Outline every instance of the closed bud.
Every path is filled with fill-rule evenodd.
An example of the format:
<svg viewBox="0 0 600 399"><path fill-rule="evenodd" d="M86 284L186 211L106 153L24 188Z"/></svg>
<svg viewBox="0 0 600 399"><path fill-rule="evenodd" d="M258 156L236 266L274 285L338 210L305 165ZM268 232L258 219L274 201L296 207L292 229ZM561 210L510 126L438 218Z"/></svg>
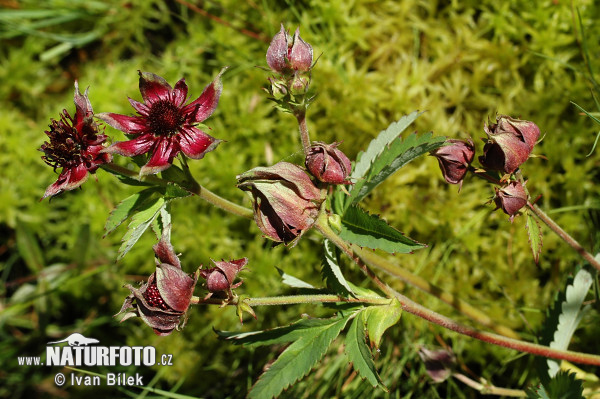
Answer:
<svg viewBox="0 0 600 399"><path fill-rule="evenodd" d="M497 123L483 126L488 138L484 148L484 155L479 157L479 161L484 168L501 171L508 174L512 173L522 164L527 160L540 134L540 130L533 122L516 119L506 116L501 115L497 117Z"/></svg>
<svg viewBox="0 0 600 399"><path fill-rule="evenodd" d="M274 36L267 51L266 57L267 63L271 69L275 72L282 74L290 75L295 72L307 72L312 68L313 54L312 46L304 41L300 36L298 28L292 38L281 25L280 31Z"/></svg>
<svg viewBox="0 0 600 399"><path fill-rule="evenodd" d="M200 270L200 274L206 281L206 285L209 292L212 293L223 291L228 291L241 285L241 280L238 284L233 284L238 273L246 266L249 259L245 258L227 261L217 261L211 260L215 265L216 267L204 270Z"/></svg>
<svg viewBox="0 0 600 399"><path fill-rule="evenodd" d="M350 183L347 179L351 171L351 163L347 156L336 147L340 144L338 143L327 144L322 142L314 142L309 148L306 155L305 164L309 172L320 181L333 184L346 184Z"/></svg>
<svg viewBox="0 0 600 399"><path fill-rule="evenodd" d="M316 187L304 170L297 165L286 162L280 162L270 167L258 167L237 176L238 183L237 187L245 191L249 191L253 198L254 219L258 226L265 236L277 242L290 243L295 244L296 240L313 225L319 212L320 206L324 199L320 189Z"/></svg>
<svg viewBox="0 0 600 399"><path fill-rule="evenodd" d="M430 154L437 158L444 178L449 184L460 184L462 187L462 182L468 170L468 168L473 159L475 150L471 138L467 141L452 139L446 141L447 145L446 145L435 150Z"/></svg>
<svg viewBox="0 0 600 399"><path fill-rule="evenodd" d="M304 72L309 71L312 65L313 59L313 50L311 45L307 43L300 37L299 28L297 28L294 35L293 39L293 43L289 53L289 57L290 65L295 71Z"/></svg>
<svg viewBox="0 0 600 399"><path fill-rule="evenodd" d="M496 209L502 209L510 218L511 223L521 208L523 208L527 203L528 199L527 194L522 184L517 181L512 181L507 185L499 189L495 188L496 195L495 193L494 201L496 205Z"/></svg>

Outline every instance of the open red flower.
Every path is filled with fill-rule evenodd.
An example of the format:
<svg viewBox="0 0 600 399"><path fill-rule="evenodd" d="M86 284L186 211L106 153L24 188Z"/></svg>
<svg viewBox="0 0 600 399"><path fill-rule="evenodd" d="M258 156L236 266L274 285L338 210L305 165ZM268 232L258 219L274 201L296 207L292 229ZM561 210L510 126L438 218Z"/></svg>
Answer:
<svg viewBox="0 0 600 399"><path fill-rule="evenodd" d="M175 157L181 152L193 159L200 159L208 152L215 148L221 142L198 128L197 124L207 119L216 109L222 90L221 76L224 70L205 88L200 97L186 105L188 88L183 78L177 82L173 88L161 77L152 73L139 71L139 86L144 104L130 98L129 101L139 116L129 116L112 113L103 113L96 116L111 126L135 137L128 141L116 142L104 151L127 156L135 156L147 153L151 154L147 163L140 171L140 175L155 174L170 167Z"/></svg>
<svg viewBox="0 0 600 399"><path fill-rule="evenodd" d="M55 169L63 168L56 182L48 187L42 199L56 195L63 191L72 190L82 185L87 179L90 173L94 173L101 164L110 162L112 158L110 154L101 153L104 148L103 143L108 136L98 133L98 126L93 120L93 110L87 95L88 90L82 95L79 90L77 81L75 84L74 102L76 107L76 112L73 118L65 109L60 116L60 120L51 119L50 130L46 131L49 141L44 143L39 150L44 153L42 160Z"/></svg>

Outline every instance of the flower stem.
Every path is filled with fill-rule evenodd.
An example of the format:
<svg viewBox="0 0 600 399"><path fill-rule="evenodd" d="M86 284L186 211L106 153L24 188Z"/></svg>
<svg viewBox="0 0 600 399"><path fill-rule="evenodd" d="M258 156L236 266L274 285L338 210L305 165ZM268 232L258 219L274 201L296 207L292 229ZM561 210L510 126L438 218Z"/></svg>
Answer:
<svg viewBox="0 0 600 399"><path fill-rule="evenodd" d="M555 233L566 243L570 246L577 252L595 268L600 271L600 262L594 258L594 256L588 252L572 237L565 231L551 218L540 208L528 200L527 205L538 218L542 221Z"/></svg>
<svg viewBox="0 0 600 399"><path fill-rule="evenodd" d="M304 108L295 112L294 114L297 119L299 126L299 130L303 148L303 149L306 156L308 149L310 146L310 139L308 130L306 122L306 112Z"/></svg>
<svg viewBox="0 0 600 399"><path fill-rule="evenodd" d="M346 298L335 295L325 294L319 295L298 295L271 297L267 297L247 298L242 301L251 306L275 306L296 304L319 303L360 303L374 305L387 305L391 302L389 298L377 297L363 297L359 296ZM191 302L193 304L213 304L222 305L225 303L228 305L237 305L238 301L238 296L229 302L216 298L211 298L203 299L193 295Z"/></svg>
<svg viewBox="0 0 600 399"><path fill-rule="evenodd" d="M409 271L377 255L372 251L360 248L354 245L349 245L336 234L329 226L325 217L316 223L316 228L327 238L333 242L349 256L352 260L358 259L373 267L377 268L441 300L473 320L505 336L518 339L520 335L508 327L499 325L485 313L452 294L444 291L438 287L419 276L414 275Z"/></svg>
<svg viewBox="0 0 600 399"><path fill-rule="evenodd" d="M554 349L549 347L503 336L497 334L484 332L461 324L447 317L430 310L415 302L403 295L394 291L395 296L401 303L403 310L445 328L482 341L504 347L536 355L557 359L570 361L576 363L594 365L600 365L600 356L596 355L578 352Z"/></svg>
<svg viewBox="0 0 600 399"><path fill-rule="evenodd" d="M450 330L485 342L536 355L557 359L562 359L578 363L600 365L600 356L591 354L559 350L517 339L511 338L497 334L484 332L461 324L447 317L437 313L411 300L407 297L399 293L381 281L353 252L349 245L332 231L328 225L326 216L323 212L314 225L322 234L333 242L361 268L387 295L396 297L401 303L403 310Z"/></svg>
<svg viewBox="0 0 600 399"><path fill-rule="evenodd" d="M468 386L480 392L485 395L494 395L512 397L527 397L527 393L523 390L505 388L497 387L489 383L481 383L474 380L461 373L453 373L453 377L462 382Z"/></svg>
<svg viewBox="0 0 600 399"><path fill-rule="evenodd" d="M192 178L192 183L183 188L191 193L196 195L210 203L228 212L242 217L251 219L253 216L253 212L251 209L241 206L219 196L199 184ZM101 165L102 168L111 173L127 177L136 180L150 183L161 186L167 186L169 183L174 184L178 184L153 175L139 176L138 172L126 168L112 163Z"/></svg>

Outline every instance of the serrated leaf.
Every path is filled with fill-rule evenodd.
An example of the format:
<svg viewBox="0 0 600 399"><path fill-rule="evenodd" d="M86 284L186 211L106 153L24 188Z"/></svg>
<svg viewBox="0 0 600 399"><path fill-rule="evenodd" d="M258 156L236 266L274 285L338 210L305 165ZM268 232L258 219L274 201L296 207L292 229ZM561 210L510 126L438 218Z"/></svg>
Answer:
<svg viewBox="0 0 600 399"><path fill-rule="evenodd" d="M415 132L404 139L398 138L385 150L375 160L365 176L358 182L354 185L350 194L350 203L356 203L360 201L382 182L398 170L413 160L442 146L445 141L445 137L434 137L432 133L429 133L418 136Z"/></svg>
<svg viewBox="0 0 600 399"><path fill-rule="evenodd" d="M225 331L214 330L221 339L228 340L237 345L244 345L251 347L279 344L292 342L297 340L306 334L306 332L326 326L342 318L347 317L341 314L333 318L327 319L310 318L312 319L301 319L287 326L264 330L241 333L233 333Z"/></svg>
<svg viewBox="0 0 600 399"><path fill-rule="evenodd" d="M168 183L166 187L164 195L165 199L170 200L187 197L188 196L192 195L190 192L184 189L178 185L173 183Z"/></svg>
<svg viewBox="0 0 600 399"><path fill-rule="evenodd" d="M324 255L322 261L322 265L321 272L323 279L326 283L327 287L340 296L346 296L350 295L355 296L355 294L342 274L339 264L339 252L334 243L327 239L324 239Z"/></svg>
<svg viewBox="0 0 600 399"><path fill-rule="evenodd" d="M527 393L529 399L584 399L583 392L583 385L581 380L576 379L576 375L565 371L560 371L556 376L551 379L548 383L528 390Z"/></svg>
<svg viewBox="0 0 600 399"><path fill-rule="evenodd" d="M149 203L145 209L141 209L131 217L131 221L128 226L128 229L123 238L121 247L119 248L117 260L122 259L129 251L159 214L161 209L165 204L165 200L160 196Z"/></svg>
<svg viewBox="0 0 600 399"><path fill-rule="evenodd" d="M536 218L529 212L527 212L527 218L526 227L528 235L528 239L533 256L536 263L538 263L542 248L542 234L540 225Z"/></svg>
<svg viewBox="0 0 600 399"><path fill-rule="evenodd" d="M143 190L128 197L119 203L111 212L106 222L105 227L106 232L104 236L108 235L113 231L136 211L144 208L154 200L148 199L157 191L153 188Z"/></svg>
<svg viewBox="0 0 600 399"><path fill-rule="evenodd" d="M316 288L312 285L300 279L290 275L286 273L281 269L277 267L275 267L280 275L282 279L282 283L294 288L309 289L314 289Z"/></svg>
<svg viewBox="0 0 600 399"><path fill-rule="evenodd" d="M169 206L168 201L160 210L158 217L154 218L151 224L151 227L155 234L157 239L160 239L163 235L164 230L167 229L167 237L170 242L170 237L171 216L169 210L168 211Z"/></svg>
<svg viewBox="0 0 600 399"><path fill-rule="evenodd" d="M346 241L363 247L367 247L373 249L381 249L390 253L410 253L415 250L425 247L425 245L411 239L407 237L397 230L390 226L376 215L371 215L357 206L350 206L342 218L342 230L339 236Z"/></svg>
<svg viewBox="0 0 600 399"><path fill-rule="evenodd" d="M584 314L588 307L582 307L584 300L590 289L593 282L592 276L586 269L580 269L573 279L572 283L567 286L564 299L560 304L560 312L557 324L554 331L553 340L549 345L551 348L563 350L567 349L572 337ZM554 377L560 369L558 361L547 359L549 377Z"/></svg>
<svg viewBox="0 0 600 399"><path fill-rule="evenodd" d="M392 142L398 138L401 133L422 114L417 111L415 111L410 114L402 117L397 121L392 123L384 130L379 133L376 138L372 140L366 150L358 154L357 160L351 175L352 180L363 178L371 167L373 163L377 158Z"/></svg>
<svg viewBox="0 0 600 399"><path fill-rule="evenodd" d="M308 374L311 370L324 355L333 341L341 332L349 320L349 316L333 319L330 323L305 330L303 335L289 346L271 365L267 371L261 375L248 394L248 399L268 399L277 397L281 392Z"/></svg>
<svg viewBox="0 0 600 399"><path fill-rule="evenodd" d="M401 317L402 311L402 307L399 301L395 297L389 305L370 306L363 312L363 316L367 330L371 346L378 348L380 344L382 336L387 329L396 324L397 324Z"/></svg>
<svg viewBox="0 0 600 399"><path fill-rule="evenodd" d="M365 379L374 387L378 386L386 392L388 392L377 372L371 352L365 341L365 321L363 317L366 313L363 311L353 320L346 334L345 349L346 356L360 376Z"/></svg>

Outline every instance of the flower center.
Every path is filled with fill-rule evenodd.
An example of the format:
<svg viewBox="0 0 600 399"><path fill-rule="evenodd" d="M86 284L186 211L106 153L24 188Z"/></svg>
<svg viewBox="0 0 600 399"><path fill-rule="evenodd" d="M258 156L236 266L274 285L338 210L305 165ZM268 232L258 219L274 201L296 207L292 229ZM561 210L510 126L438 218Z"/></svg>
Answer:
<svg viewBox="0 0 600 399"><path fill-rule="evenodd" d="M78 165L85 157L85 151L87 147L80 139L77 131L73 126L73 120L66 110L64 111L60 121L53 120L50 126L50 130L46 132L50 141L43 144L40 149L45 155L41 157L46 163L56 169L60 167L64 167L69 168Z"/></svg>
<svg viewBox="0 0 600 399"><path fill-rule="evenodd" d="M160 100L152 105L151 109L148 116L149 126L155 136L171 136L177 133L180 127L183 123L185 119L181 113L179 108L171 102L167 100Z"/></svg>
<svg viewBox="0 0 600 399"><path fill-rule="evenodd" d="M143 296L146 301L150 306L159 308L166 311L170 310L170 309L161 296L156 283L149 285L146 290L143 294Z"/></svg>

